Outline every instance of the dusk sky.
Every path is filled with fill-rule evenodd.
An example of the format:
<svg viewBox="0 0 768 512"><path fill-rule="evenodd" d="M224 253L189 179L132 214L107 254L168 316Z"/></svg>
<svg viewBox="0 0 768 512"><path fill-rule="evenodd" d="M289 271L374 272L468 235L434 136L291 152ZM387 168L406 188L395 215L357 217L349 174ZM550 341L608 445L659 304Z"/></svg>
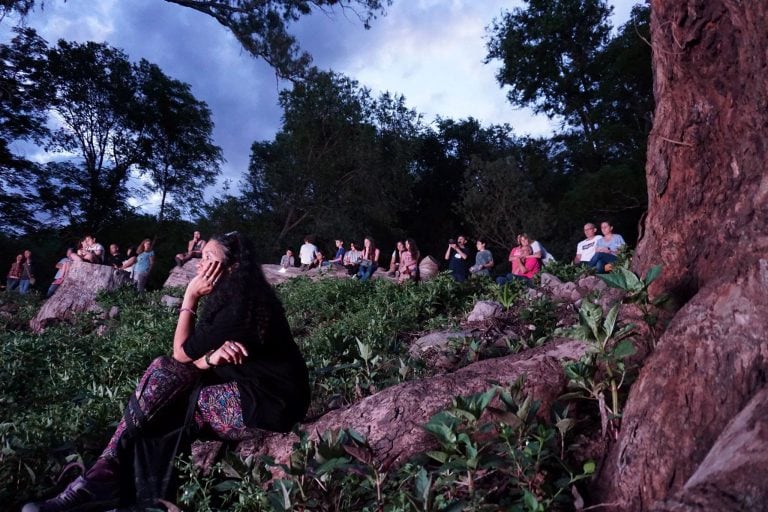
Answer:
<svg viewBox="0 0 768 512"><path fill-rule="evenodd" d="M315 66L348 75L377 94L386 91L403 94L408 106L423 114L425 122L432 122L436 116L458 119L474 117L483 124L510 123L518 135L545 135L557 127L557 122L511 106L494 78L499 63L483 64L486 53L486 27L503 12L524 5L518 0L395 0L384 17L374 20L370 30L365 30L355 15L338 10L331 16L318 12L292 27L302 47L313 55ZM255 140L270 140L279 128L281 112L277 103L278 91L287 84L279 82L271 68L243 51L233 36L213 19L190 9L159 0L67 0L46 0L43 9L38 9L25 21L52 45L60 38L76 41L104 41L125 51L134 62L144 58L158 65L167 75L191 84L193 94L211 107L215 124L214 140L224 151L223 179L230 179L235 187L248 163L250 147ZM613 24L617 28L627 20L635 0L615 0ZM0 35L5 42L16 20L7 17L0 24Z"/></svg>

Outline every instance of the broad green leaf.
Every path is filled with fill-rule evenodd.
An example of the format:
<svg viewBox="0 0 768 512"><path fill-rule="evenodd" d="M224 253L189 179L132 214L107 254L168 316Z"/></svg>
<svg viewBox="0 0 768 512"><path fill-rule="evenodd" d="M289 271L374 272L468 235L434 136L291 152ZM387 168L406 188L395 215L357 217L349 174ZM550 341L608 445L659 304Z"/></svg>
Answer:
<svg viewBox="0 0 768 512"><path fill-rule="evenodd" d="M650 285L654 280L658 278L661 273L662 269L662 265L653 265L648 271L645 276L643 280L646 287Z"/></svg>
<svg viewBox="0 0 768 512"><path fill-rule="evenodd" d="M615 288L623 290L627 290L627 284L625 276L617 267L613 272L606 274L598 274L598 277L604 281L609 287Z"/></svg>
<svg viewBox="0 0 768 512"><path fill-rule="evenodd" d="M596 466L595 462L590 460L590 461L585 462L583 466L583 472L586 474L591 474L595 472Z"/></svg>
<svg viewBox="0 0 768 512"><path fill-rule="evenodd" d="M610 338L613 334L616 322L618 316L619 308L618 304L612 307L606 316L603 322L604 332L606 340Z"/></svg>
<svg viewBox="0 0 768 512"><path fill-rule="evenodd" d="M428 457L432 458L433 459L442 464L443 464L447 461L448 457L448 456L445 452L439 451L427 451L426 453Z"/></svg>
<svg viewBox="0 0 768 512"><path fill-rule="evenodd" d="M416 496L418 500L422 503L427 503L428 501L432 480L425 469L422 467L418 472L415 477L415 484Z"/></svg>
<svg viewBox="0 0 768 512"><path fill-rule="evenodd" d="M616 359L623 359L632 355L636 352L635 348L633 344L630 340L626 339L617 344L612 353L613 357Z"/></svg>

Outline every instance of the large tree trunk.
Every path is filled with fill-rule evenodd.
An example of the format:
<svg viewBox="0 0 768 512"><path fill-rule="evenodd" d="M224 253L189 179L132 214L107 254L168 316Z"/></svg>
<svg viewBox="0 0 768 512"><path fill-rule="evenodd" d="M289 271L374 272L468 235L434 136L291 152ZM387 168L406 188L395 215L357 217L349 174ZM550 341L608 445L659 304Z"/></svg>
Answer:
<svg viewBox="0 0 768 512"><path fill-rule="evenodd" d="M736 456L738 446L720 446L738 442L738 436L722 436L723 430L765 385L768 372L768 210L768 176L765 172L768 135L768 3L731 0L653 0L651 21L656 105L654 127L650 135L647 164L649 211L635 261L637 271L644 272L654 263L663 263L664 272L653 288L657 292L669 292L681 307L630 392L619 440L612 449L597 481L599 499L607 503L617 503L620 510L645 510L682 489L702 488L692 474L706 474L713 458ZM766 509L766 484L740 486L741 503L758 503L757 509ZM728 500L729 489L710 485L707 489L713 510ZM751 465L766 468L766 449L758 450ZM675 510L693 509L695 500L678 499ZM742 469L742 477L754 484L756 476ZM730 461L716 461L725 467Z"/></svg>

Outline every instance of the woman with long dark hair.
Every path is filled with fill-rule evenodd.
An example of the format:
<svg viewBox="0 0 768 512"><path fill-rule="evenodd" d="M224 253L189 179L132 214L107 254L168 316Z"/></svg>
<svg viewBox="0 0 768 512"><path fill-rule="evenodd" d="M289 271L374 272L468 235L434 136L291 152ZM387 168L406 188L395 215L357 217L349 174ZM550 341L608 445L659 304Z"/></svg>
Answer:
<svg viewBox="0 0 768 512"><path fill-rule="evenodd" d="M409 238L405 243L405 250L401 255L400 271L399 282L402 283L409 280L417 281L419 277L418 266L418 262L420 258L420 253L415 241Z"/></svg>
<svg viewBox="0 0 768 512"><path fill-rule="evenodd" d="M364 238L364 247L362 253L362 257L357 275L358 278L362 281L368 280L378 268L378 262L380 254L380 250L376 247L374 239L370 236Z"/></svg>
<svg viewBox="0 0 768 512"><path fill-rule="evenodd" d="M22 512L44 512L82 510L105 510L119 505L132 505L120 499L121 475L130 472L119 453L129 424L139 433L162 428L173 406L187 402L197 383L202 383L195 405L194 420L198 433L226 440L241 440L255 436L261 430L285 432L304 417L310 401L308 374L304 360L292 337L283 308L256 261L250 241L235 232L211 239L203 249L197 273L186 289L173 340L173 355L160 357L152 362L140 381L131 404L137 404L138 410L128 409L112 438L94 466L57 496L45 502L27 504ZM197 321L200 298L209 295Z"/></svg>

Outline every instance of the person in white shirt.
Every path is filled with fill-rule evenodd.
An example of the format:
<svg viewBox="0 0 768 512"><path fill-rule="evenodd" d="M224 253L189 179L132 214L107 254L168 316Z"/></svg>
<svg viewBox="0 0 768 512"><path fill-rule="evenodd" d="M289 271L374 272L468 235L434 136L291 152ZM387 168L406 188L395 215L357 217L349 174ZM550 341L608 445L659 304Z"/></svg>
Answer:
<svg viewBox="0 0 768 512"><path fill-rule="evenodd" d="M524 233L520 235L521 239L525 239L525 244L530 245L533 254L529 257L536 258L541 260L542 265L546 265L557 260L538 242L529 235Z"/></svg>
<svg viewBox="0 0 768 512"><path fill-rule="evenodd" d="M587 238L578 243L575 257L573 261L576 264L588 264L594 255L597 246L597 242L602 239L602 235L597 234L597 227L592 223L587 223L584 227L584 232Z"/></svg>
<svg viewBox="0 0 768 512"><path fill-rule="evenodd" d="M301 246L299 256L301 265L300 268L301 271L305 271L309 270L316 261L316 256L317 248L312 242L311 244L311 240L308 236L304 241L304 244Z"/></svg>

